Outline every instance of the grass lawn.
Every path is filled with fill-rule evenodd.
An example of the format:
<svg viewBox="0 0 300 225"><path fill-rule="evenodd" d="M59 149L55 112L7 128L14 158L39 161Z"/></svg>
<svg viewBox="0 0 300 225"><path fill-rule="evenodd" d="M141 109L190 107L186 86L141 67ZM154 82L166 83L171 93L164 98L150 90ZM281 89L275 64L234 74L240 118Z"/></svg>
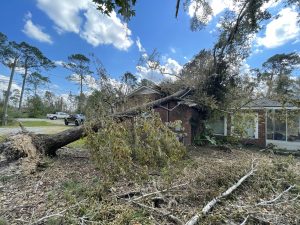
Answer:
<svg viewBox="0 0 300 225"><path fill-rule="evenodd" d="M37 127L54 126L65 126L62 121L62 124L55 124L50 122L44 121L23 121L22 123L24 127ZM13 121L8 123L8 126L0 126L0 127L5 128L15 127L19 127L19 125L17 121Z"/></svg>
<svg viewBox="0 0 300 225"><path fill-rule="evenodd" d="M67 145L67 147L72 148L85 148L86 144L85 142L86 138L82 138L78 140Z"/></svg>

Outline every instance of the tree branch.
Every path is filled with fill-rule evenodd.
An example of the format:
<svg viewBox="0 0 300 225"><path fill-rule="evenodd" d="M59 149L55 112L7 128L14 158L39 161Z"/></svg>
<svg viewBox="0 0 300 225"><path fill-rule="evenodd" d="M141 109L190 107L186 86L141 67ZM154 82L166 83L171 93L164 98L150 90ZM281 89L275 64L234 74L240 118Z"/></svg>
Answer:
<svg viewBox="0 0 300 225"><path fill-rule="evenodd" d="M139 203L135 201L131 201L131 203L136 205L142 208L144 208L151 211L158 213L158 214L168 218L168 219L176 224L181 225L185 224L178 218L173 215L169 212L167 211L163 211L156 208L151 207L141 203Z"/></svg>
<svg viewBox="0 0 300 225"><path fill-rule="evenodd" d="M193 225L197 224L202 217L208 214L208 213L217 203L221 201L222 198L226 197L232 193L235 190L248 178L256 171L256 165L254 164L255 160L252 161L251 169L248 173L238 180L238 182L236 183L224 192L212 200L204 206L200 214L197 214L192 217L185 225Z"/></svg>
<svg viewBox="0 0 300 225"><path fill-rule="evenodd" d="M259 203L256 204L256 206L261 206L270 205L272 204L281 198L284 194L288 192L293 188L296 186L294 185L289 186L286 190L285 190L278 195L278 196L273 199L267 201L263 201Z"/></svg>

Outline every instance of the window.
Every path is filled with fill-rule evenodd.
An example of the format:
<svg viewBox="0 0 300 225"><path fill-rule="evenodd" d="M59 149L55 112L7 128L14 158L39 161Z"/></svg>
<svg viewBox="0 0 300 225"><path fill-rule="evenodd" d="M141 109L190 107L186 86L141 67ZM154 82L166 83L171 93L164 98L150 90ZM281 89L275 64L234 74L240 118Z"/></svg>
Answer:
<svg viewBox="0 0 300 225"><path fill-rule="evenodd" d="M226 118L223 116L220 117L212 119L209 121L208 122L208 127L212 130L213 134L218 135L226 135Z"/></svg>
<svg viewBox="0 0 300 225"><path fill-rule="evenodd" d="M244 112L246 113L236 113L236 114L232 116L232 129L231 127L232 134L241 138L256 139L258 138L258 114L256 113L250 113Z"/></svg>

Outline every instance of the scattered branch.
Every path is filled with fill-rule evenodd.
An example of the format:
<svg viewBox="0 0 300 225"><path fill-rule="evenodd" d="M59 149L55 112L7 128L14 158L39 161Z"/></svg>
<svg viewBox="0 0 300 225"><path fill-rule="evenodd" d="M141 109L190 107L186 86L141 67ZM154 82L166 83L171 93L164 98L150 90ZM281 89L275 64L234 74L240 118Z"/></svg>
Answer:
<svg viewBox="0 0 300 225"><path fill-rule="evenodd" d="M33 222L32 225L37 224L38 224L43 221L50 218L55 217L62 217L63 215L68 209L65 209L57 213L48 215L41 218Z"/></svg>
<svg viewBox="0 0 300 225"><path fill-rule="evenodd" d="M136 201L146 197L150 197L149 196L161 193L163 193L176 188L185 186L189 184L190 183L184 183L182 184L176 185L172 187L159 191L157 191L146 194L143 195L133 199L130 201Z"/></svg>
<svg viewBox="0 0 300 225"><path fill-rule="evenodd" d="M247 215L247 216L240 225L246 225L247 221L248 221L249 215Z"/></svg>
<svg viewBox="0 0 300 225"><path fill-rule="evenodd" d="M256 204L256 206L261 206L270 205L274 203L281 198L284 194L288 192L293 188L296 186L294 185L289 186L286 190L285 190L279 194L276 198L272 199L273 200L263 201L261 202Z"/></svg>
<svg viewBox="0 0 300 225"><path fill-rule="evenodd" d="M22 123L23 122L18 121L20 127L23 133L29 133L29 132L24 126Z"/></svg>
<svg viewBox="0 0 300 225"><path fill-rule="evenodd" d="M157 209L158 208L154 208L141 203L139 203L135 201L130 201L131 203L136 205L142 208L144 208L148 210L152 211L158 214L168 218L168 219L176 224L181 225L185 224L181 221L181 220L170 213L170 212Z"/></svg>
<svg viewBox="0 0 300 225"><path fill-rule="evenodd" d="M50 218L55 217L60 217L64 216L64 213L69 210L73 208L86 201L86 199L80 202L78 202L75 204L57 213L51 214L43 217L37 220L30 224L32 225L36 224L40 224L43 221Z"/></svg>
<svg viewBox="0 0 300 225"><path fill-rule="evenodd" d="M201 217L202 217L208 214L208 213L217 203L221 201L222 198L226 197L232 193L235 190L248 178L256 171L256 166L254 163L255 160L252 161L251 169L248 173L238 180L238 182L236 183L224 192L217 197L212 200L206 205L203 208L200 214L197 214L192 217L185 225L194 225L198 223Z"/></svg>

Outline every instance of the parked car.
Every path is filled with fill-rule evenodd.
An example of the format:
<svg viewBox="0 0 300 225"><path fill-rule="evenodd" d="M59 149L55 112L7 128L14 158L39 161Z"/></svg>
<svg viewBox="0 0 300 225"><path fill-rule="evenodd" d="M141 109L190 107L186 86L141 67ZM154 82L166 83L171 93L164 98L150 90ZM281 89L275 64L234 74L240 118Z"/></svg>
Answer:
<svg viewBox="0 0 300 225"><path fill-rule="evenodd" d="M85 120L85 116L82 114L74 114L72 115L71 115L68 117L64 119L65 123L65 125L74 124L77 126L81 125L83 124Z"/></svg>
<svg viewBox="0 0 300 225"><path fill-rule="evenodd" d="M47 114L47 118L53 120L60 119L64 119L70 116L69 115L69 114L62 112L57 112L54 114Z"/></svg>

